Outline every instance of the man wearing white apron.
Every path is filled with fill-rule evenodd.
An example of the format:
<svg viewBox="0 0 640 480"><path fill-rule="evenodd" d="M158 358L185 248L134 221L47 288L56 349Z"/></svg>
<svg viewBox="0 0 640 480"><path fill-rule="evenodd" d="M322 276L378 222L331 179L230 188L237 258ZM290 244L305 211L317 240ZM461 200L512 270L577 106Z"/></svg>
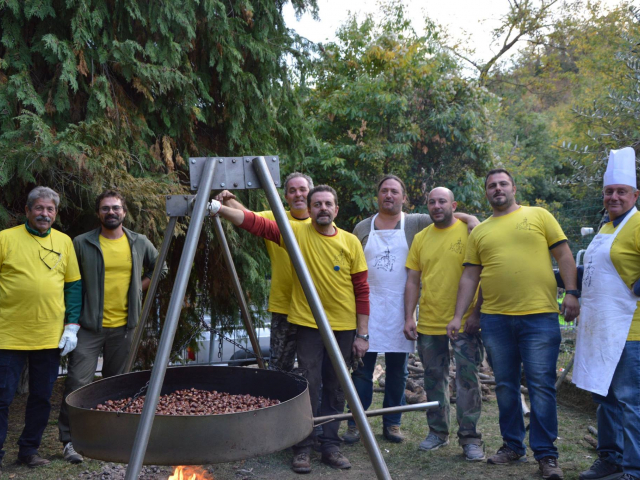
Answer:
<svg viewBox="0 0 640 480"><path fill-rule="evenodd" d="M594 400L598 405L598 458L590 469L580 474L580 480L608 479L617 478L627 480L640 479L640 311L638 302L640 298L640 215L635 207L639 193L636 187L635 151L629 147L616 151L612 149L604 179L604 202L609 218L589 246L585 255L582 288L582 309L578 328L573 381L579 388L592 392Z"/></svg>
<svg viewBox="0 0 640 480"><path fill-rule="evenodd" d="M379 213L359 223L353 232L362 243L369 270L370 302L369 339L369 350L363 359L364 365L353 372L352 378L364 408L368 409L372 402L373 388L373 374L378 353L385 353L385 394L383 404L384 408L404 405L408 354L415 352L415 341L406 339L403 333L404 323L404 287L407 276L405 265L409 249L415 235L433 222L427 214L404 214L401 209L406 200L406 189L403 181L395 175L387 175L378 183L377 194ZM405 439L400 430L401 414L383 415L383 435L389 441L397 444ZM360 438L356 423L349 420L347 433L342 437L346 443L356 443ZM479 224L475 217L460 213L456 215L472 226Z"/></svg>
<svg viewBox="0 0 640 480"><path fill-rule="evenodd" d="M418 349L424 370L424 386L429 401L439 401L440 408L426 412L429 434L420 444L419 449L425 451L433 451L449 444L450 416L449 381L450 353L450 341L446 334L446 327L455 310L457 287L464 268L463 261L469 234L465 225L452 216L457 205L450 189L439 187L429 193L427 206L434 223L415 236L405 267L409 269L405 292L405 321L404 334L409 339L418 339ZM483 346L479 331L479 307L475 298L464 317L464 330L452 344L456 367L456 410L459 427L458 438L466 459L470 461L481 461L485 459L481 432L477 430L482 408L482 403L478 369L483 359ZM416 325L415 314L420 299L419 321Z"/></svg>

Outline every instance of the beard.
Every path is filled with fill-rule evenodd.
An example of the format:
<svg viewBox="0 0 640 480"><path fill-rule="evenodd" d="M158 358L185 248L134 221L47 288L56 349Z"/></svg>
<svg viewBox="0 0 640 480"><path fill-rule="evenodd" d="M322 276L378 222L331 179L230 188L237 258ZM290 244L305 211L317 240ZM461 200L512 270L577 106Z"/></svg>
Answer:
<svg viewBox="0 0 640 480"><path fill-rule="evenodd" d="M322 226L331 225L333 221L333 218L330 214L326 216L319 216L315 219L317 224Z"/></svg>
<svg viewBox="0 0 640 480"><path fill-rule="evenodd" d="M118 228L123 223L123 219L118 216L109 216L102 220L101 219L101 223L103 227L109 230L114 230Z"/></svg>
<svg viewBox="0 0 640 480"><path fill-rule="evenodd" d="M445 226L450 224L453 218L453 211L449 211L447 212L443 212L443 219L438 221L433 218L433 216L431 216L432 219L434 224L438 226L445 225Z"/></svg>
<svg viewBox="0 0 640 480"><path fill-rule="evenodd" d="M505 195L504 197L494 198L496 197L490 197L488 200L491 206L494 207L507 207L507 208L514 204L515 200L515 198L510 198Z"/></svg>

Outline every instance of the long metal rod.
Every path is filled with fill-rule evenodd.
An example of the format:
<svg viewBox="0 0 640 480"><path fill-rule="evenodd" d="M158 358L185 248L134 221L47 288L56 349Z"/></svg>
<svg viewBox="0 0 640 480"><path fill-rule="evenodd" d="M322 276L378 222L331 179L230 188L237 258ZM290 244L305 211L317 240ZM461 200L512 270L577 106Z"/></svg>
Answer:
<svg viewBox="0 0 640 480"><path fill-rule="evenodd" d="M186 237L185 242L167 312L166 317L153 367L139 424L134 441L131 457L126 471L125 480L137 480L142 467L152 428L156 409L170 356L172 346L174 339L195 254L198 241L200 235L213 181L214 171L216 163L210 158L204 165L202 178Z"/></svg>
<svg viewBox="0 0 640 480"><path fill-rule="evenodd" d="M249 337L259 367L264 369L265 365L262 357L260 348L251 319L249 310L231 254L231 252L219 216L214 216L214 226L217 237L222 248L222 252L225 263L228 270L231 275L234 292L238 301L240 306L241 314L245 329Z"/></svg>
<svg viewBox="0 0 640 480"><path fill-rule="evenodd" d="M439 408L440 404L436 401L432 402L428 402L410 405L397 406L373 410L369 410L365 412L366 417L370 417L415 411L427 410L432 409ZM316 426L332 421L343 420L348 420L353 418L352 413L346 413L344 414L339 414L313 418L315 427Z"/></svg>
<svg viewBox="0 0 640 480"><path fill-rule="evenodd" d="M324 344L353 414L365 447L368 453L378 479L392 479L367 419L363 408L339 349L338 345L311 277L272 179L264 157L258 157L253 160L253 167L259 179L275 218L292 262L316 322Z"/></svg>
<svg viewBox="0 0 640 480"><path fill-rule="evenodd" d="M135 361L146 322L154 303L157 287L159 283L163 265L165 262L172 239L177 221L177 217L170 217L169 222L166 228L162 244L151 279L149 287L146 294L141 315L134 331L131 348L125 366L124 373L129 373L133 367Z"/></svg>

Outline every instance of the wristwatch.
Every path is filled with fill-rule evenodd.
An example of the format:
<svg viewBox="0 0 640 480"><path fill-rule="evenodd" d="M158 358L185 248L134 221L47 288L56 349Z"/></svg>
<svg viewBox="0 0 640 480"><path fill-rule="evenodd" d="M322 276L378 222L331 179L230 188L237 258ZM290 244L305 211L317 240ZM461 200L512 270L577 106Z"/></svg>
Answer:
<svg viewBox="0 0 640 480"><path fill-rule="evenodd" d="M357 338L364 339L362 340L369 341L369 336L368 334L364 334L364 335L356 333L355 336Z"/></svg>
<svg viewBox="0 0 640 480"><path fill-rule="evenodd" d="M571 295L575 296L576 298L580 298L581 296L581 292L578 290L566 290L565 293Z"/></svg>

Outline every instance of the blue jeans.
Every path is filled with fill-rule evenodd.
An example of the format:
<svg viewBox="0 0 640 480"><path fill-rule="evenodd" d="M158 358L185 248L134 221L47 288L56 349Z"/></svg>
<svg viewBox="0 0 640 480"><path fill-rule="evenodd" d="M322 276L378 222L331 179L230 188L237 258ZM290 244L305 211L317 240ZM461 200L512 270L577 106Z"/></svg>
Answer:
<svg viewBox="0 0 640 480"><path fill-rule="evenodd" d="M627 341L621 357L616 368L608 393L606 397L593 393L594 402L599 405L597 410L598 430L598 452L602 459L613 464L622 465L624 472L640 478L640 341Z"/></svg>
<svg viewBox="0 0 640 480"><path fill-rule="evenodd" d="M25 416L25 425L18 442L19 448L18 457L24 457L36 454L41 442L42 435L48 423L51 408L50 399L54 384L57 378L60 358L60 349L51 349L27 351L23 350L0 350L0 462L4 456L4 451L2 447L7 436L9 407L13 399L18 386L22 370L27 359L29 364L29 395L27 401Z"/></svg>
<svg viewBox="0 0 640 480"><path fill-rule="evenodd" d="M481 326L482 338L495 375L497 401L499 409L499 422L504 444L520 455L526 454L524 420L521 402L521 370L523 365L531 403L529 443L536 460L549 456L558 457L557 449L554 443L557 437L558 428L555 381L558 355L561 336L557 313L541 313L537 314L515 316L492 314L481 314Z"/></svg>
<svg viewBox="0 0 640 480"><path fill-rule="evenodd" d="M383 408L405 405L405 388L408 375L407 365L408 357L408 353L393 352L395 353L385 353L385 390L383 404ZM367 410L370 406L372 402L373 390L373 373L375 368L377 356L377 352L367 352L363 358L364 366L359 367L356 371L352 373L352 380L364 409ZM383 426L387 427L394 426L400 426L402 413L383 415ZM352 419L347 421L350 426L355 426L355 422Z"/></svg>

